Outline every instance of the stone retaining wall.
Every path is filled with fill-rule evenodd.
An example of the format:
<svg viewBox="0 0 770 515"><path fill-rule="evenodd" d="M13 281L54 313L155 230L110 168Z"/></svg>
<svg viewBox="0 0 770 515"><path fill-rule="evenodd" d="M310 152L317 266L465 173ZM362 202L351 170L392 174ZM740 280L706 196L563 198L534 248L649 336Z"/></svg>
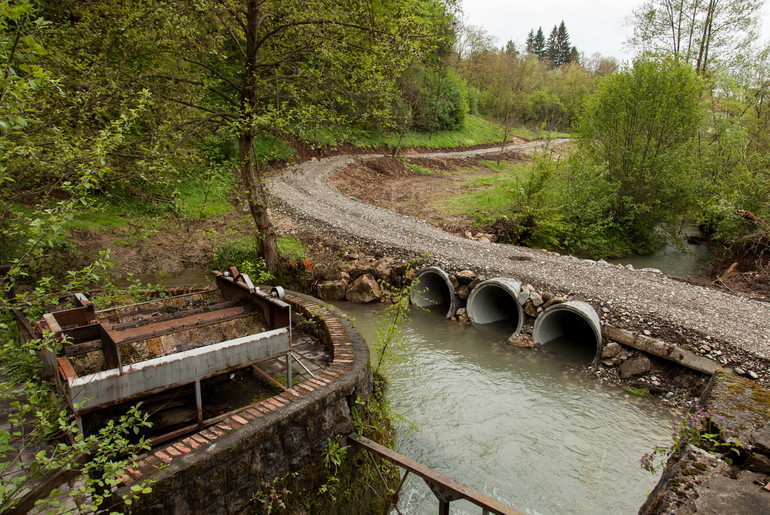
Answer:
<svg viewBox="0 0 770 515"><path fill-rule="evenodd" d="M256 511L252 499L261 484L298 470L324 448L329 440L339 440L354 430L350 408L356 398L368 399L372 393L372 377L367 346L358 332L335 309L319 305L316 300L301 294L287 293L286 300L301 317L318 321L332 356L332 363L323 373L314 378L295 385L292 389L255 404L242 408L219 423L193 434L156 448L140 460L137 467L124 476L123 494L131 485L146 479L154 481L152 493L140 496L130 508L133 513L174 513L197 514L228 513L252 513Z"/></svg>
<svg viewBox="0 0 770 515"><path fill-rule="evenodd" d="M638 513L646 515L708 513L722 513L755 515L770 514L770 392L752 381L724 371L716 371L703 395L700 405L710 410L709 420L713 423L712 432L719 432L718 439L729 444L716 453L699 448L713 443L710 439L686 445L671 455L659 482Z"/></svg>

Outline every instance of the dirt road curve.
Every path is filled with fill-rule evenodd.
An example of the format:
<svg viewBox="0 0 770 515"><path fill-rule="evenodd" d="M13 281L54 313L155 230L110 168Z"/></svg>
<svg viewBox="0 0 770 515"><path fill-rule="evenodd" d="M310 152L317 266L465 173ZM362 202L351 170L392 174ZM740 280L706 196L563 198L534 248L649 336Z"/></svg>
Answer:
<svg viewBox="0 0 770 515"><path fill-rule="evenodd" d="M366 204L345 195L326 182L330 174L357 161L380 156L340 156L307 162L286 170L272 181L270 186L279 209L291 215L297 222L317 231L374 249L397 254L428 255L427 262L456 270L470 268L488 277L507 276L553 293L591 302L605 320L625 327L650 330L653 335L664 339L675 337L674 332L690 341L703 343L715 340L763 358L770 358L770 304L676 281L658 273L620 269L610 265L510 245L482 243L447 233L420 220ZM499 152L498 148L450 153L421 154L429 157L460 158ZM543 143L535 142L508 146L505 151L522 153Z"/></svg>

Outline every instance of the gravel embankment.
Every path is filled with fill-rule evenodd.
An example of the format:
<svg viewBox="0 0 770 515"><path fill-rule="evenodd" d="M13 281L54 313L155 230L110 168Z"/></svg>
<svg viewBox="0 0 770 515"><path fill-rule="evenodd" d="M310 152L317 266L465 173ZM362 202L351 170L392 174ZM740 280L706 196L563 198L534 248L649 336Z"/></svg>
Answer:
<svg viewBox="0 0 770 515"><path fill-rule="evenodd" d="M326 182L330 174L357 161L380 155L341 156L306 162L286 170L271 181L271 189L281 211L288 213L299 223L320 232L360 245L401 256L427 254L426 262L454 270L469 268L488 277L505 276L553 293L591 302L605 321L630 328L649 329L653 336L691 341L697 340L731 346L762 358L770 358L770 304L674 280L660 273L622 269L609 265L511 245L482 243L447 233L423 221L369 205L345 195ZM499 152L499 147L465 152L422 154L420 156L460 158ZM527 151L540 143L507 146L506 151Z"/></svg>

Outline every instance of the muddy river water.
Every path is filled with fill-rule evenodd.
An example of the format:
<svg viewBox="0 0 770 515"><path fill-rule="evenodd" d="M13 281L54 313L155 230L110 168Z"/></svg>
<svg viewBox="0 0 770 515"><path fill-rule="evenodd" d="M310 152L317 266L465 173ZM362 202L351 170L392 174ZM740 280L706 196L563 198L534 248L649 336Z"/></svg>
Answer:
<svg viewBox="0 0 770 515"><path fill-rule="evenodd" d="M668 443L673 415L650 399L635 397L616 387L603 386L592 380L580 380L569 361L581 356L564 357L509 347L503 333L456 325L436 315L414 309L405 332L401 362L389 364L385 373L390 381L389 395L396 411L406 419L398 422L398 451L528 514L612 514L635 513L659 478L640 468L638 459L655 445ZM402 513L421 514L438 513L438 502L420 478L409 477L402 491L399 509ZM342 303L338 306L351 317L368 342L376 339L376 317L382 307ZM481 509L461 500L451 503L451 513L481 513Z"/></svg>

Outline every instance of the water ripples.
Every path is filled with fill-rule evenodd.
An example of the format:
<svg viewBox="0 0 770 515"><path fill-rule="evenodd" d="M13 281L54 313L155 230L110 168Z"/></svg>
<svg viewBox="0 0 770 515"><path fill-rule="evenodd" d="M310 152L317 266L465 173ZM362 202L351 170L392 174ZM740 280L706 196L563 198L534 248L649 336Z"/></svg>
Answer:
<svg viewBox="0 0 770 515"><path fill-rule="evenodd" d="M647 399L629 398L623 391L582 382L562 362L536 351L514 349L504 343L504 336L455 325L443 319L415 310L409 328L405 331L407 362L390 366L386 372L391 384L389 391L395 410L419 429L411 433L405 424L399 424L398 451L524 512L532 514L565 514L635 513L658 479L639 468L638 458L655 444L667 442L670 416ZM402 513L435 513L438 505L434 496L420 478L410 478L403 489L399 508ZM371 307L345 305L366 338L374 338L375 320L358 312L371 313ZM452 513L479 513L479 509L460 501L452 503Z"/></svg>

